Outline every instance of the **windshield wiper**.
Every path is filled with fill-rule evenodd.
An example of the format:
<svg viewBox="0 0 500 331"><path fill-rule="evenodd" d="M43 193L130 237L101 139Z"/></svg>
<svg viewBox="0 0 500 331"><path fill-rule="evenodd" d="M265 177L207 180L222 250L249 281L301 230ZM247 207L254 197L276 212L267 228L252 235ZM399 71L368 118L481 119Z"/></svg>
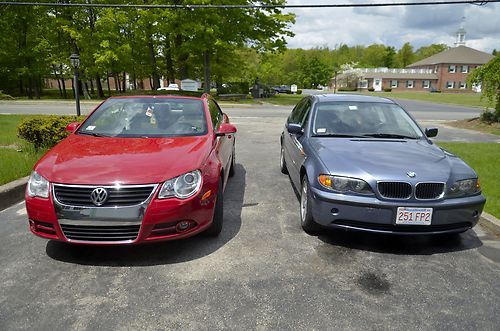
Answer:
<svg viewBox="0 0 500 331"><path fill-rule="evenodd" d="M363 137L385 138L406 139L417 139L417 137L402 135L397 134L379 133L376 133L372 134L364 134Z"/></svg>
<svg viewBox="0 0 500 331"><path fill-rule="evenodd" d="M112 137L112 136L100 133L84 131L78 131L80 132L76 132L79 134L92 136L97 137Z"/></svg>
<svg viewBox="0 0 500 331"><path fill-rule="evenodd" d="M326 137L343 138L362 138L366 136L359 135L341 134L317 134L312 137Z"/></svg>

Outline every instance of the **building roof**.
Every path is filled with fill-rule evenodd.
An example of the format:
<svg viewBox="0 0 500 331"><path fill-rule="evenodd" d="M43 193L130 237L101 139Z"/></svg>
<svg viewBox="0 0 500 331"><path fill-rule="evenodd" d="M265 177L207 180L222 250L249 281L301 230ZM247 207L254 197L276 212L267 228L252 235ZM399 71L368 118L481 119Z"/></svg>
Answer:
<svg viewBox="0 0 500 331"><path fill-rule="evenodd" d="M488 62L495 57L493 55L464 46L460 46L449 49L414 63L407 66L409 68L421 66L441 64L443 63L448 64L484 64Z"/></svg>

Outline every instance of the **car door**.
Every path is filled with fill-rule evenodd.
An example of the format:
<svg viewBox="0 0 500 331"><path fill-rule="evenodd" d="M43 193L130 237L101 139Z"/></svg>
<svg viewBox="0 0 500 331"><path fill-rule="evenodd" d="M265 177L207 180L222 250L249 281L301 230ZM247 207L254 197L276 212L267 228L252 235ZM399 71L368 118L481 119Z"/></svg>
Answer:
<svg viewBox="0 0 500 331"><path fill-rule="evenodd" d="M304 152L302 147L303 133L293 134L288 132L285 127L284 142L285 146L285 159L290 176L296 185L300 182L300 168L304 160ZM294 123L299 124L304 128L304 124L311 107L311 101L309 97L300 102L292 112L287 121L287 123Z"/></svg>
<svg viewBox="0 0 500 331"><path fill-rule="evenodd" d="M234 135L234 134L216 137L214 144L215 150L225 172L224 184L224 186L226 182L228 177L234 140ZM222 111L217 103L214 100L210 99L208 101L209 109L213 127L215 132L217 132L219 128L221 123L226 122L228 119Z"/></svg>

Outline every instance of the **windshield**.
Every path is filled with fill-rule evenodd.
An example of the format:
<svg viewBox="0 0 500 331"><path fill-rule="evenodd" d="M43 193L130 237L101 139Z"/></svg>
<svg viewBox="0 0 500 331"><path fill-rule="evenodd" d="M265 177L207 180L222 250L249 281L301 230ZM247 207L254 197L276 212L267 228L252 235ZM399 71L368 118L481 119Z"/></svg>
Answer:
<svg viewBox="0 0 500 331"><path fill-rule="evenodd" d="M114 98L106 101L86 120L77 132L79 134L84 134L96 136L123 137L162 137L185 136L203 135L207 133L206 119L202 101L198 100L182 98Z"/></svg>
<svg viewBox="0 0 500 331"><path fill-rule="evenodd" d="M360 137L403 138L416 139L422 137L422 133L416 124L401 107L395 104L385 103L353 102L326 102L317 104L313 127L313 136L331 136L348 137L353 136Z"/></svg>

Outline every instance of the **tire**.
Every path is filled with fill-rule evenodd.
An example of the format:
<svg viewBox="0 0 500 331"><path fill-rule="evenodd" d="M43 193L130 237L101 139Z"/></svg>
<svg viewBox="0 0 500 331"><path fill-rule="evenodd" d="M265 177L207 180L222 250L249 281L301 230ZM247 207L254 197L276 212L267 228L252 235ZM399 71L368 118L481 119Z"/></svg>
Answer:
<svg viewBox="0 0 500 331"><path fill-rule="evenodd" d="M223 225L223 188L222 183L223 179L222 176L219 180L218 190L217 194L212 223L208 229L204 232L205 235L211 237L217 237L221 233Z"/></svg>
<svg viewBox="0 0 500 331"><path fill-rule="evenodd" d="M281 143L280 158L280 167L281 173L286 174L288 174L288 170L286 164L286 162L284 156L284 148L282 144Z"/></svg>
<svg viewBox="0 0 500 331"><path fill-rule="evenodd" d="M232 158L230 167L228 175L229 177L233 177L235 174L235 142L234 140L233 147Z"/></svg>
<svg viewBox="0 0 500 331"><path fill-rule="evenodd" d="M310 189L307 176L305 175L303 176L300 194L300 215L301 225L304 230L308 233L317 233L321 229L319 225L315 222L312 215L311 204L312 197L311 196Z"/></svg>

